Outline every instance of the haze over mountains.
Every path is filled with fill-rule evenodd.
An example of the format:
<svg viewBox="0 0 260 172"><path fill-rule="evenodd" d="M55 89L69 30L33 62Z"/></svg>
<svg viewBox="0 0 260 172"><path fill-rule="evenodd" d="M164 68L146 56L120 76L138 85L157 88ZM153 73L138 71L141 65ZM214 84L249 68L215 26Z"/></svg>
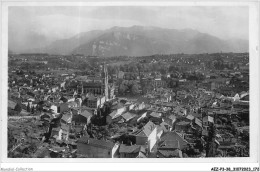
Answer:
<svg viewBox="0 0 260 172"><path fill-rule="evenodd" d="M40 46L23 50L19 52L15 51L15 47L8 46L10 51L18 53L42 53L66 55L73 54L80 54L98 56L119 56L123 55L130 56L142 56L156 54L167 54L186 53L190 54L201 53L230 52L248 52L249 46L249 40L243 40L234 39L228 40L223 40L211 35L199 32L195 30L189 29L178 30L174 29L166 29L155 27L131 26L133 27L115 27L105 30L95 30L79 34L71 38L60 40L50 43L43 44ZM32 47L29 44L28 47Z"/></svg>

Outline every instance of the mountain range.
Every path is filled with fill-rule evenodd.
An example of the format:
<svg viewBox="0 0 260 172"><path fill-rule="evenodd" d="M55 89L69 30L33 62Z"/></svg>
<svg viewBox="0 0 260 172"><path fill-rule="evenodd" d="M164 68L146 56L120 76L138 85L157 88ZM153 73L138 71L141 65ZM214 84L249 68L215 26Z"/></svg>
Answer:
<svg viewBox="0 0 260 172"><path fill-rule="evenodd" d="M143 56L155 54L167 54L186 53L191 54L225 52L248 52L249 46L249 40L236 39L224 40L211 35L190 29L184 29L180 30L172 29L167 29L156 27L133 26L131 27L115 27L105 30L97 30L81 33L70 38L55 41L42 48L35 48L24 50L27 53L42 53L66 55L73 54L81 54L93 56L100 56L105 57L126 55L127 56ZM13 51L10 46L8 50Z"/></svg>

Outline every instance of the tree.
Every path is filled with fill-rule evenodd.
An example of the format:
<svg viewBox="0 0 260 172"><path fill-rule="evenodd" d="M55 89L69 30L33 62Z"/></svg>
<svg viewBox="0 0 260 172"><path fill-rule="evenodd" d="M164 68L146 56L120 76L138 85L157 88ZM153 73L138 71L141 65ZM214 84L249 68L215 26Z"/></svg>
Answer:
<svg viewBox="0 0 260 172"><path fill-rule="evenodd" d="M119 88L119 92L120 94L124 94L128 89L127 83L128 82L124 81L120 84Z"/></svg>
<svg viewBox="0 0 260 172"><path fill-rule="evenodd" d="M171 65L169 68L169 72L173 72L178 71L178 68L174 66Z"/></svg>
<svg viewBox="0 0 260 172"><path fill-rule="evenodd" d="M165 68L161 68L160 71L161 74L164 75L166 74L166 69Z"/></svg>
<svg viewBox="0 0 260 172"><path fill-rule="evenodd" d="M157 75L155 74L157 73L153 72L152 71L151 76L155 77Z"/></svg>
<svg viewBox="0 0 260 172"><path fill-rule="evenodd" d="M207 140L206 151L206 157L215 157L216 154L217 146L215 142L216 133L216 129L214 125L215 124L211 124L209 128L208 136Z"/></svg>
<svg viewBox="0 0 260 172"><path fill-rule="evenodd" d="M32 114L34 114L35 110L34 106L33 105L31 110Z"/></svg>
<svg viewBox="0 0 260 172"><path fill-rule="evenodd" d="M19 114L22 110L22 108L20 104L21 103L17 103L14 110L18 112Z"/></svg>
<svg viewBox="0 0 260 172"><path fill-rule="evenodd" d="M139 89L137 83L134 83L131 88L131 93L134 94L138 94L139 93Z"/></svg>
<svg viewBox="0 0 260 172"><path fill-rule="evenodd" d="M137 82L134 80L123 80L119 86L119 92L120 94L124 94L129 91L131 94L138 94L139 92L139 88Z"/></svg>
<svg viewBox="0 0 260 172"><path fill-rule="evenodd" d="M29 102L28 101L27 108L27 112L30 112L31 110Z"/></svg>

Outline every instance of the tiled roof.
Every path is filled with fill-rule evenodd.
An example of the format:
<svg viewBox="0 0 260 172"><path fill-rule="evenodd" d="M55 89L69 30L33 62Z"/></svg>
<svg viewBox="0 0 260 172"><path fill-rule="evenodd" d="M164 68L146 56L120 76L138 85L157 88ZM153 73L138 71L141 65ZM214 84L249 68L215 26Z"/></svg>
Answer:
<svg viewBox="0 0 260 172"><path fill-rule="evenodd" d="M156 126L153 122L150 121L145 125L143 130L146 136L148 137L152 132Z"/></svg>
<svg viewBox="0 0 260 172"><path fill-rule="evenodd" d="M186 116L187 119L192 120L194 119L194 116L190 114Z"/></svg>
<svg viewBox="0 0 260 172"><path fill-rule="evenodd" d="M110 141L99 140L87 137L81 137L78 141L78 143L82 143L90 145L96 147L101 147L107 149L112 149L114 145L114 143Z"/></svg>
<svg viewBox="0 0 260 172"><path fill-rule="evenodd" d="M169 132L163 133L161 137L161 141L174 141L178 139L178 138L183 141L186 142L188 142L180 135L182 134L175 132L177 131L172 131L174 132Z"/></svg>
<svg viewBox="0 0 260 172"><path fill-rule="evenodd" d="M159 150L158 152L163 156L166 158L169 157L177 157L182 158L182 152L181 151L177 149L177 150L172 151L170 150Z"/></svg>
<svg viewBox="0 0 260 172"><path fill-rule="evenodd" d="M210 122L214 123L214 118L210 116L206 116L203 118L203 122Z"/></svg>
<svg viewBox="0 0 260 172"><path fill-rule="evenodd" d="M127 146L123 144L121 144L119 149L119 153L136 153L140 151L141 146L139 145L135 145Z"/></svg>
<svg viewBox="0 0 260 172"><path fill-rule="evenodd" d="M161 114L156 112L153 112L149 115L153 117L160 118L161 116Z"/></svg>
<svg viewBox="0 0 260 172"><path fill-rule="evenodd" d="M167 117L173 121L177 120L176 119L176 116L174 115L170 115Z"/></svg>
<svg viewBox="0 0 260 172"><path fill-rule="evenodd" d="M195 118L195 124L196 124L201 127L202 127L202 121L197 118Z"/></svg>
<svg viewBox="0 0 260 172"><path fill-rule="evenodd" d="M108 115L112 117L112 118L117 115L117 110L115 110Z"/></svg>
<svg viewBox="0 0 260 172"><path fill-rule="evenodd" d="M178 140L174 141L175 140L166 140L160 144L159 149L161 148L165 148L170 149L168 148L175 149L180 149L180 145Z"/></svg>
<svg viewBox="0 0 260 172"><path fill-rule="evenodd" d="M181 121L175 124L180 126L181 124L183 126L191 124L189 123L191 122Z"/></svg>
<svg viewBox="0 0 260 172"><path fill-rule="evenodd" d="M145 154L141 152L139 152L139 155L135 158L147 158Z"/></svg>
<svg viewBox="0 0 260 172"><path fill-rule="evenodd" d="M134 135L144 137L148 137L143 130L139 130L132 133L132 135Z"/></svg>
<svg viewBox="0 0 260 172"><path fill-rule="evenodd" d="M61 119L66 122L69 123L71 122L72 118L72 114L68 113L67 113L63 114L63 115Z"/></svg>
<svg viewBox="0 0 260 172"><path fill-rule="evenodd" d="M167 126L172 127L171 123L168 123L164 121L159 125L163 126Z"/></svg>
<svg viewBox="0 0 260 172"><path fill-rule="evenodd" d="M137 115L129 112L127 112L123 114L122 117L126 120L128 121L129 120L135 117Z"/></svg>
<svg viewBox="0 0 260 172"><path fill-rule="evenodd" d="M173 122L174 123L171 119L167 118L164 118L163 121L164 124L165 122L168 126L172 126Z"/></svg>
<svg viewBox="0 0 260 172"><path fill-rule="evenodd" d="M88 118L92 116L92 112L91 112L87 110L82 110L80 114L81 115L85 117L86 118Z"/></svg>

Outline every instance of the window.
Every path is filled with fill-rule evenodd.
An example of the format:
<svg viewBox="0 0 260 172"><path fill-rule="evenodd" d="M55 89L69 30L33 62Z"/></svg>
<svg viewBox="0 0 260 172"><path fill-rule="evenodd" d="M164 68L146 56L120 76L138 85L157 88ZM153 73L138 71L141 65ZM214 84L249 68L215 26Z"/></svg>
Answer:
<svg viewBox="0 0 260 172"><path fill-rule="evenodd" d="M108 151L108 155L110 155L110 151Z"/></svg>

